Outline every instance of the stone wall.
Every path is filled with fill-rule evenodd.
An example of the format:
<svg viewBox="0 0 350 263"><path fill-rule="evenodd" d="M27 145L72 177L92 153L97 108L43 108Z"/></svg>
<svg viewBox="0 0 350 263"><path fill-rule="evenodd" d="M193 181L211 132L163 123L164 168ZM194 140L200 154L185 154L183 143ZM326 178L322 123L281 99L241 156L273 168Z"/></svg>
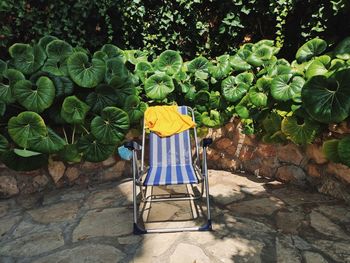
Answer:
<svg viewBox="0 0 350 263"><path fill-rule="evenodd" d="M287 183L295 184L300 186L313 188L322 193L341 199L345 200L350 203L350 168L344 165L328 161L322 152L322 142L310 144L304 147L300 147L291 143L285 145L277 144L266 144L261 142L253 135L243 135L241 124L237 121L233 121L221 128L209 132L208 137L214 138L214 145L208 150L209 164L211 168L251 173L262 177L274 179Z"/></svg>
<svg viewBox="0 0 350 263"><path fill-rule="evenodd" d="M131 175L130 163L120 159L116 156L99 163L86 162L78 164L69 164L56 160L50 160L47 167L37 170L29 172L19 172L13 171L0 164L0 198L7 198L19 194L28 194L45 190L67 187L74 185L92 186L97 183L114 180L124 175Z"/></svg>
<svg viewBox="0 0 350 263"><path fill-rule="evenodd" d="M330 162L326 159L321 150L321 144L311 144L304 148L292 144L278 145L261 143L255 136L242 134L241 124L234 120L220 129L210 129L207 137L212 137L214 141L213 145L208 149L208 168L226 170L230 171L251 173L266 178L277 179L286 183L290 183L305 187L311 187L321 192L346 201L350 203L350 168L341 164ZM131 175L130 163L122 160L117 157L111 157L105 161L100 163L67 164L57 160L50 160L48 167L30 172L13 172L0 164L0 198L5 198L20 194L27 194L48 189L60 188L75 185L91 186L97 183L114 180L122 176Z"/></svg>

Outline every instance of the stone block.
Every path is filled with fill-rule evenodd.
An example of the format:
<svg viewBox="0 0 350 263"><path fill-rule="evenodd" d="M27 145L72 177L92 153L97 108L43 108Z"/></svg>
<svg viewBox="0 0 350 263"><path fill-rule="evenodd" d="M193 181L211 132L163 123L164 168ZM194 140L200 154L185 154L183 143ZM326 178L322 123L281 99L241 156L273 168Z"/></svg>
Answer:
<svg viewBox="0 0 350 263"><path fill-rule="evenodd" d="M254 153L254 149L251 147L244 145L239 152L239 160L243 162L245 162L245 161L253 159Z"/></svg>
<svg viewBox="0 0 350 263"><path fill-rule="evenodd" d="M273 144L267 144L259 143L256 151L259 156L264 157L272 157L276 156L276 151L277 153L276 146Z"/></svg>
<svg viewBox="0 0 350 263"><path fill-rule="evenodd" d="M48 165L48 170L50 175L55 183L56 185L58 182L63 176L66 168L63 162L59 161L50 161Z"/></svg>
<svg viewBox="0 0 350 263"><path fill-rule="evenodd" d="M295 164L296 165L300 165L302 162L304 158L304 157L299 147L291 143L284 146L278 147L277 150L277 155L278 159L282 162Z"/></svg>
<svg viewBox="0 0 350 263"><path fill-rule="evenodd" d="M17 186L17 182L16 180L13 176L9 176L5 175L7 176L0 176L0 197L10 197L15 195L19 193L19 190Z"/></svg>
<svg viewBox="0 0 350 263"><path fill-rule="evenodd" d="M49 181L48 177L44 174L40 175L38 175L33 178L33 185L38 188L42 188L46 186L49 182Z"/></svg>
<svg viewBox="0 0 350 263"><path fill-rule="evenodd" d="M73 182L79 177L80 173L79 169L75 167L68 167L66 171L65 176L69 179L67 180L71 183Z"/></svg>
<svg viewBox="0 0 350 263"><path fill-rule="evenodd" d="M313 160L317 164L323 164L328 162L328 161L324 154L323 154L321 146L314 144L308 144L306 148L306 153L309 158Z"/></svg>
<svg viewBox="0 0 350 263"><path fill-rule="evenodd" d="M306 166L307 172L307 174L312 177L317 178L321 177L321 174L319 170L319 166L315 164L310 163Z"/></svg>
<svg viewBox="0 0 350 263"><path fill-rule="evenodd" d="M327 171L327 173L334 175L338 178L342 180L348 184L350 184L350 168L347 166L339 163L335 163L332 162L328 163L326 171Z"/></svg>
<svg viewBox="0 0 350 263"><path fill-rule="evenodd" d="M223 138L219 139L219 140L215 142L215 147L220 150L223 150L233 145L233 141L230 139L226 138Z"/></svg>
<svg viewBox="0 0 350 263"><path fill-rule="evenodd" d="M235 145L232 145L228 147L225 149L225 152L233 157L235 155L237 148Z"/></svg>
<svg viewBox="0 0 350 263"><path fill-rule="evenodd" d="M280 179L282 181L287 183L291 182L292 183L303 184L306 177L305 173L300 167L292 165L288 165L290 166L283 166L278 168L276 174L276 178Z"/></svg>

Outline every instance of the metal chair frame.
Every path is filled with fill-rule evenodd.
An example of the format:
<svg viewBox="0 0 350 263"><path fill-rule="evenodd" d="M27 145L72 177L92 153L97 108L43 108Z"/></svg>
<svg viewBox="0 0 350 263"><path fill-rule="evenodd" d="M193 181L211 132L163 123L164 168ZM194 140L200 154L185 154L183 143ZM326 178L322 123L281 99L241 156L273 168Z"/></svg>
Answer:
<svg viewBox="0 0 350 263"><path fill-rule="evenodd" d="M196 149L195 154L195 158L193 162L193 167L199 183L195 185L201 185L198 196L196 195L194 190L190 193L184 193L153 195L154 194L146 195L148 186L143 185L142 180L147 173L144 160L145 152L145 140L146 134L145 123L143 123L142 145L140 145L134 141L125 143L124 146L131 150L132 150L132 162L133 184L133 230L134 234L158 233L167 232L201 231L207 231L212 230L211 216L210 209L209 188L206 149L212 143L212 139L208 138L203 139L202 145L203 149L202 154L202 164L200 168L199 144L195 127L193 131ZM138 225L138 209L139 209L137 197L137 187L139 187L141 195L141 202L148 203L166 201L180 201L197 200L202 198L204 193L204 187L206 193L207 221L204 225L196 227L163 228L157 228L147 229ZM181 107L187 107L188 112L191 112L192 120L195 121L193 109L186 106ZM137 154L141 149L141 164L139 168L138 162L139 162ZM190 184L193 190L195 184ZM153 186L151 186L153 191Z"/></svg>

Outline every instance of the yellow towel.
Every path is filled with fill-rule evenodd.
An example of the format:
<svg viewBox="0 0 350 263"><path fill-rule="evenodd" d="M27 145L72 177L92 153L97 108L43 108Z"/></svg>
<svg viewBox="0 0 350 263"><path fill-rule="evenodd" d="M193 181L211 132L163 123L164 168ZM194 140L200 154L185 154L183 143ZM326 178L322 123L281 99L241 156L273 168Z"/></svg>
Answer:
<svg viewBox="0 0 350 263"><path fill-rule="evenodd" d="M147 108L145 115L145 127L149 129L157 134L162 137L170 136L174 134L179 133L191 128L195 127L195 123L193 122L191 117L187 115L183 115L178 112L178 107L175 105L171 106L155 106Z"/></svg>

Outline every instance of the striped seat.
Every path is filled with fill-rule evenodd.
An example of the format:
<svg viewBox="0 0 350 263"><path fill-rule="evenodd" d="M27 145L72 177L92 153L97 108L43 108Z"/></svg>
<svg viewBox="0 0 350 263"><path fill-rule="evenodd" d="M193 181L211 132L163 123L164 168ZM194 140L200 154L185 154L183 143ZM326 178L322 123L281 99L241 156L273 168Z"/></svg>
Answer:
<svg viewBox="0 0 350 263"><path fill-rule="evenodd" d="M188 184L199 183L192 164L191 147L190 135L189 130L184 131L184 132L167 137L160 137L156 134L152 132L150 134L150 166L143 184L147 186L172 185L177 184ZM182 114L187 114L187 107L178 107L179 112Z"/></svg>

